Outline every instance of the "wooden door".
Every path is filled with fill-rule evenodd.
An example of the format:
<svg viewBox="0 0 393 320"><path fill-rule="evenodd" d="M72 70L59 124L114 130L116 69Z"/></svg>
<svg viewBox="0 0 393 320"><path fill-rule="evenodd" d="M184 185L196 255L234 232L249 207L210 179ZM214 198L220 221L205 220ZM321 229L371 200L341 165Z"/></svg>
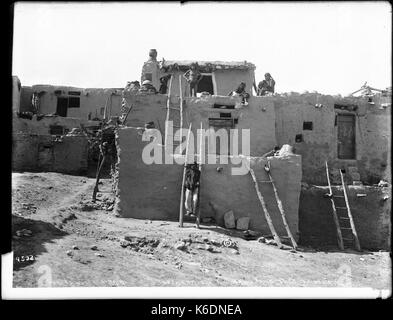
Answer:
<svg viewBox="0 0 393 320"><path fill-rule="evenodd" d="M58 97L57 100L57 105L56 114L62 117L67 117L68 102L68 98L62 97Z"/></svg>
<svg viewBox="0 0 393 320"><path fill-rule="evenodd" d="M337 114L337 130L338 156L339 159L356 159L355 138L356 134L355 127L355 115L349 115Z"/></svg>

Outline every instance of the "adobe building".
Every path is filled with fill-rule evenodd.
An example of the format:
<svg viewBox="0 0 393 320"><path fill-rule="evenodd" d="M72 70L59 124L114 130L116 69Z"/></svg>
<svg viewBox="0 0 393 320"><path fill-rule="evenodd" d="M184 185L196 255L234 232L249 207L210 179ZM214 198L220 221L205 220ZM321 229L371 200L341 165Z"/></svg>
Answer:
<svg viewBox="0 0 393 320"><path fill-rule="evenodd" d="M119 116L121 111L119 99L123 98L131 108L125 125L118 127L116 140L118 157L116 179L116 210L122 217L178 220L183 167L181 164L145 164L142 160L142 153L149 141L142 141L146 124L153 122L163 137L159 148L170 148L176 158L185 158L175 152L174 134L166 124L168 120L184 128L183 135L190 124L195 137L199 128L208 129L250 129L250 151L249 160L258 180L264 181L268 180L264 167L269 160L271 167L271 173L282 201L291 231L302 244L323 245L338 245L330 200L323 196L328 192L325 163L328 163L334 192L342 192L339 170L343 170L348 189L349 201L362 248L371 249L390 249L391 227L391 90L371 95L341 97L314 93L288 93L269 96L255 96L253 89L255 66L250 62L195 61L189 60L157 61L157 50L150 50L149 59L143 64L141 80L149 79L158 90L160 76L172 74L167 94L156 94L124 92L111 95L110 91L93 91L86 95L84 89L79 90L80 95L74 95L75 88L44 87L41 97L41 110L50 113L56 112L59 98L68 97L66 117L50 117L40 120L17 119L21 133L25 134L32 130L43 130L50 135L50 122L59 121L68 127L77 127L78 123L91 122L88 118L89 112L101 119L106 118L101 110L112 98L112 108L106 108L107 118ZM250 217L250 229L270 233L250 175L232 175L231 170L244 156L239 149L239 155L227 154L228 164L206 164L202 165L201 192L202 217L216 217L219 224L223 225L223 214L231 209L237 218ZM260 183L259 187L278 233L285 236L285 232L270 183ZM182 76L194 61L198 63L203 76L197 97L190 97L186 81ZM246 89L250 96L248 105L241 105L239 98L227 96L241 82L246 82ZM262 156L275 146L291 145L294 151L267 157ZM213 134L205 137L204 160L209 156L209 145L214 141L221 143ZM28 90L21 89L21 110ZM80 96L79 108L73 108L74 96ZM87 102L95 94L100 95L100 100L96 102ZM41 93L41 89L34 86L33 92ZM44 130L40 123L48 122ZM224 156L216 153L215 157Z"/></svg>

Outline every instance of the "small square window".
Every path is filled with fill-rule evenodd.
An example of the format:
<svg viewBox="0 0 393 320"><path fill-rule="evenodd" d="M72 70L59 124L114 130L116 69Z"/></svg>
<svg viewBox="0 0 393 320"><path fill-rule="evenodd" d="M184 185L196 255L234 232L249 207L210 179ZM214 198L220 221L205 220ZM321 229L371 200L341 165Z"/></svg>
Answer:
<svg viewBox="0 0 393 320"><path fill-rule="evenodd" d="M79 108L80 106L80 98L78 97L69 97L68 109L69 108Z"/></svg>
<svg viewBox="0 0 393 320"><path fill-rule="evenodd" d="M295 137L295 142L298 143L303 142L303 135L301 134L297 134Z"/></svg>
<svg viewBox="0 0 393 320"><path fill-rule="evenodd" d="M303 122L303 130L313 130L313 122Z"/></svg>

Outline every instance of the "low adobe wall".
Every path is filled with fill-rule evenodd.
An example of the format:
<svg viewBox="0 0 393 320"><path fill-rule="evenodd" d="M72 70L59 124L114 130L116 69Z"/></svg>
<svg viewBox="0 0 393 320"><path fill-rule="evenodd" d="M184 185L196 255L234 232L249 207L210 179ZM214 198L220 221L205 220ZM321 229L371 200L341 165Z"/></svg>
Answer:
<svg viewBox="0 0 393 320"><path fill-rule="evenodd" d="M246 217L250 217L250 229L260 231L267 235L271 234L270 230L267 224L265 216L258 198L256 192L254 183L250 174L242 175L232 175L230 170L238 165L207 164L203 166L201 182L201 194L202 216L211 216L215 217L219 224L223 225L223 215L230 210L234 211L235 218ZM271 168L271 174L284 208L289 227L295 238L298 236L298 215L301 175L301 156L292 154L284 157L268 157ZM287 236L277 204L271 183L267 183L259 182L259 189L264 198L266 205L278 234L283 236ZM266 181L270 179L264 169L267 159L261 158L251 158L251 164L258 181ZM223 168L221 172L216 171L218 166Z"/></svg>
<svg viewBox="0 0 393 320"><path fill-rule="evenodd" d="M50 171L73 174L85 174L87 171L88 161L87 163L88 143L87 137L82 136L63 136L61 142L57 142L53 139L56 137L49 135L36 135L20 133L13 135L12 155L12 167L13 171Z"/></svg>
<svg viewBox="0 0 393 320"><path fill-rule="evenodd" d="M380 249L389 250L391 245L390 241L391 233L390 221L391 213L391 187L348 186L350 206L361 247L364 249L376 250ZM302 188L300 199L299 217L300 221L300 237L301 243L305 245L322 246L330 245L337 246L337 235L332 213L331 201L327 198L324 198L324 194L328 193L328 187L322 187L312 186ZM336 198L336 205L345 207L345 202L340 198ZM342 189L337 187L333 187L333 194L342 194ZM358 198L357 194L365 194L366 196Z"/></svg>
<svg viewBox="0 0 393 320"><path fill-rule="evenodd" d="M37 120L37 117L35 116L31 119L20 118L13 115L12 130L14 134L21 133L35 134L42 135L46 135L50 134L50 126L63 126L65 129L70 130L73 128L80 128L81 125L87 126L98 126L100 122L98 121L92 121L75 118L62 117L58 116L44 116L41 120Z"/></svg>
<svg viewBox="0 0 393 320"><path fill-rule="evenodd" d="M179 165L147 165L142 160L142 151L147 142L142 141L142 131L131 127L126 128L120 128L117 133L116 139L118 159L117 167L118 175L116 197L117 195L116 210L121 216L126 217L149 219L176 220L178 216L183 167Z"/></svg>
<svg viewBox="0 0 393 320"><path fill-rule="evenodd" d="M142 130L128 127L119 129L117 135L117 146L118 158L117 169L118 173L116 210L121 216L146 219L173 220L178 220L183 166L176 164L155 164L147 165L142 160L142 151L147 142L142 142ZM253 181L250 174L242 175L231 175L231 168L239 166L230 164L207 164L203 166L201 182L201 192L202 216L212 216L216 218L219 224L223 225L223 214L232 209L236 218L246 216L250 217L250 228L270 234L262 209L256 194ZM296 238L298 231L298 214L301 172L301 156L291 154L287 156L270 158L272 178L275 182L285 210L290 228ZM281 236L286 234L276 202L271 184L260 183L260 190L265 196L266 203L278 232ZM252 158L251 163L256 175L259 180L268 180L266 173L263 168L267 160L259 158ZM215 169L219 166L224 168L220 173Z"/></svg>

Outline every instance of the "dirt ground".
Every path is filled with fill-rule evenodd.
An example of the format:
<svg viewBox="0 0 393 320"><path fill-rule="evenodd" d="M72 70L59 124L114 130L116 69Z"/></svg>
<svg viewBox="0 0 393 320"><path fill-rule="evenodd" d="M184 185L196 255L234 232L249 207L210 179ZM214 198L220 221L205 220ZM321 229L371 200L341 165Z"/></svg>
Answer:
<svg viewBox="0 0 393 320"><path fill-rule="evenodd" d="M210 225L203 225L197 230L192 221L185 223L184 228L179 228L177 222L141 220L117 217L113 212L113 197L109 178L102 181L96 204L90 201L95 179L54 173L12 173L13 243L14 261L13 287L30 287L51 286L55 287L102 286L247 286L328 287L345 286L390 289L390 258L388 252L366 252L358 253L353 251L339 252L333 249L317 249L302 247L297 251L280 249L276 246L253 240L247 241L241 237L241 233Z"/></svg>

